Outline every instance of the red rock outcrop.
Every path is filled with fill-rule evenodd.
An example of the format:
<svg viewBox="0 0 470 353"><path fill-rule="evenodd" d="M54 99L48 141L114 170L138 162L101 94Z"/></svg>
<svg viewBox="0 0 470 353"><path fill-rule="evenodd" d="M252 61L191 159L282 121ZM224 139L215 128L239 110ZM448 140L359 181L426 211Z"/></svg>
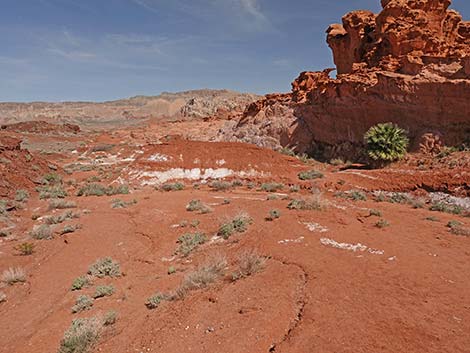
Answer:
<svg viewBox="0 0 470 353"><path fill-rule="evenodd" d="M343 23L331 25L327 31L327 41L332 50L338 74L336 78L329 78L331 69L320 72L304 72L292 83L293 93L278 100L270 96L248 107L239 124L224 131L224 137L229 139L256 140L276 139L279 146L292 146L299 152L306 152L326 158L336 157L354 158L359 156L364 134L370 126L382 122L394 122L407 129L413 142L412 147L418 149L421 136L430 133L440 136L444 144L457 145L470 140L470 39L470 22L465 22L457 12L449 9L450 0L382 0L383 11L377 15L367 11L354 11L343 17ZM280 127L274 132L259 128L266 125ZM270 121L259 122L262 118Z"/></svg>

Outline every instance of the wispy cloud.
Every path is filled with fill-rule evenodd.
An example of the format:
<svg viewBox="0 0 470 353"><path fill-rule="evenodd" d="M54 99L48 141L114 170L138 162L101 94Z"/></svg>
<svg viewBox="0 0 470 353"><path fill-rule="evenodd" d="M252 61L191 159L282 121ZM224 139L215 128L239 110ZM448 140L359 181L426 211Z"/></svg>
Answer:
<svg viewBox="0 0 470 353"><path fill-rule="evenodd" d="M69 50L69 51L57 48L50 48L47 50L51 53L70 60L79 61L94 59L97 57L96 54L88 52L72 50Z"/></svg>
<svg viewBox="0 0 470 353"><path fill-rule="evenodd" d="M239 0L242 7L246 12L254 17L258 20L263 21L263 22L268 20L261 10L261 7L258 0Z"/></svg>

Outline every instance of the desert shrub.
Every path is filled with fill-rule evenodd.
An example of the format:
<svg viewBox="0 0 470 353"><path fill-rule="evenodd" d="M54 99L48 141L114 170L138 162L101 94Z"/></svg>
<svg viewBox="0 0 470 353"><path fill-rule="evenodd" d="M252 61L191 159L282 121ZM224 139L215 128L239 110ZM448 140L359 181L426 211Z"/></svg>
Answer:
<svg viewBox="0 0 470 353"><path fill-rule="evenodd" d="M111 208L116 209L126 208L132 205L137 204L137 200L134 199L134 200L127 202L120 199L113 199L111 203Z"/></svg>
<svg viewBox="0 0 470 353"><path fill-rule="evenodd" d="M22 268L18 267L11 267L3 272L2 274L1 281L5 283L5 284L12 285L16 283L26 282L26 274L24 270Z"/></svg>
<svg viewBox="0 0 470 353"><path fill-rule="evenodd" d="M369 209L369 216L373 216L380 217L382 216L382 212L379 210L375 209L371 209L370 211Z"/></svg>
<svg viewBox="0 0 470 353"><path fill-rule="evenodd" d="M93 297L94 299L110 296L113 294L114 294L115 290L114 286L110 285L99 285L101 286L97 286L93 295Z"/></svg>
<svg viewBox="0 0 470 353"><path fill-rule="evenodd" d="M315 194L315 195L293 200L288 204L287 208L293 210L315 210L320 211L326 209L328 204L326 200L324 200L320 194Z"/></svg>
<svg viewBox="0 0 470 353"><path fill-rule="evenodd" d="M55 173L48 173L43 176L42 183L48 185L53 185L62 183L62 178L59 174Z"/></svg>
<svg viewBox="0 0 470 353"><path fill-rule="evenodd" d="M177 272L176 268L174 266L170 266L168 269L167 274L170 275L171 275Z"/></svg>
<svg viewBox="0 0 470 353"><path fill-rule="evenodd" d="M22 202L26 201L29 197L30 196L27 190L20 189L16 191L15 197L15 201Z"/></svg>
<svg viewBox="0 0 470 353"><path fill-rule="evenodd" d="M126 185L110 186L106 186L101 184L95 183L90 183L81 187L78 192L76 196L109 196L121 194L129 194L129 187Z"/></svg>
<svg viewBox="0 0 470 353"><path fill-rule="evenodd" d="M382 163L391 162L402 159L405 155L409 144L409 140L405 131L392 123L381 123L383 124L378 124L370 128L366 133L364 137L367 154L373 161L377 161Z"/></svg>
<svg viewBox="0 0 470 353"><path fill-rule="evenodd" d="M427 216L429 217L425 217L425 220L434 222L438 222L440 220L436 217L432 216Z"/></svg>
<svg viewBox="0 0 470 353"><path fill-rule="evenodd" d="M190 201L186 207L186 210L190 212L194 212L197 211L202 214L206 214L211 212L213 211L211 207L202 202L201 200L194 199Z"/></svg>
<svg viewBox="0 0 470 353"><path fill-rule="evenodd" d="M233 218L222 224L219 228L217 235L223 237L221 238L227 239L235 233L242 233L246 231L248 227L252 222L251 217L247 214L242 212L237 215Z"/></svg>
<svg viewBox="0 0 470 353"><path fill-rule="evenodd" d="M6 301L7 299L7 297L5 293L4 292L0 292L0 303L2 303Z"/></svg>
<svg viewBox="0 0 470 353"><path fill-rule="evenodd" d="M89 267L88 274L89 274L95 277L102 278L107 276L112 277L117 277L121 276L120 265L116 262L110 257L106 257L97 260L96 262Z"/></svg>
<svg viewBox="0 0 470 353"><path fill-rule="evenodd" d="M284 184L278 183L263 183L260 188L262 191L269 192L276 192L283 189L284 188Z"/></svg>
<svg viewBox="0 0 470 353"><path fill-rule="evenodd" d="M239 187L243 186L243 181L236 179L238 180L233 180L231 184L233 188L234 187Z"/></svg>
<svg viewBox="0 0 470 353"><path fill-rule="evenodd" d="M113 144L98 144L100 145L93 146L90 151L93 152L107 152L113 149L116 146Z"/></svg>
<svg viewBox="0 0 470 353"><path fill-rule="evenodd" d="M267 196L267 200L270 201L278 200L279 198L279 196L275 194L270 194Z"/></svg>
<svg viewBox="0 0 470 353"><path fill-rule="evenodd" d="M197 232L192 234L190 233L185 234L180 237L179 236L178 243L180 244L178 248L177 253L181 254L185 257L187 256L200 245L204 244L207 240L206 236L202 233Z"/></svg>
<svg viewBox="0 0 470 353"><path fill-rule="evenodd" d="M223 201L223 205L227 205L231 204L231 200L227 198L226 197Z"/></svg>
<svg viewBox="0 0 470 353"><path fill-rule="evenodd" d="M271 210L270 210L268 215L265 219L265 220L270 221L272 221L276 219L280 218L281 214L282 213L278 210L275 209Z"/></svg>
<svg viewBox="0 0 470 353"><path fill-rule="evenodd" d="M42 224L44 225L35 225L30 233L30 236L35 239L40 240L51 239L52 237L52 230L50 226L46 224Z"/></svg>
<svg viewBox="0 0 470 353"><path fill-rule="evenodd" d="M83 288L88 286L91 284L91 280L89 276L81 276L74 279L74 280L71 287L71 291L75 291L83 289Z"/></svg>
<svg viewBox="0 0 470 353"><path fill-rule="evenodd" d="M232 274L232 279L235 280L247 277L259 272L265 267L266 259L258 254L256 251L250 250L252 251L246 251L238 256L238 267L237 271Z"/></svg>
<svg viewBox="0 0 470 353"><path fill-rule="evenodd" d="M49 201L49 203L48 210L61 209L67 209L76 208L77 206L78 205L74 202L61 199L53 199Z"/></svg>
<svg viewBox="0 0 470 353"><path fill-rule="evenodd" d="M431 205L430 210L432 211L443 212L451 214L455 214L457 215L462 214L464 210L462 206L457 205L449 204L442 202L436 202Z"/></svg>
<svg viewBox="0 0 470 353"><path fill-rule="evenodd" d="M48 186L38 187L39 197L41 200L46 199L58 199L67 197L68 195L67 193L62 186L63 185L46 185Z"/></svg>
<svg viewBox="0 0 470 353"><path fill-rule="evenodd" d="M182 281L181 288L185 291L204 288L213 283L221 276L222 276L227 264L226 258L223 256L216 256L197 268L196 270L187 274Z"/></svg>
<svg viewBox="0 0 470 353"><path fill-rule="evenodd" d="M391 204L392 203L406 204L410 202L410 198L405 194L401 193L396 193L396 192L391 194L388 200Z"/></svg>
<svg viewBox="0 0 470 353"><path fill-rule="evenodd" d="M61 235L63 235L73 233L79 229L81 229L81 225L80 224L77 224L73 225L68 225L64 226L64 228L58 233Z"/></svg>
<svg viewBox="0 0 470 353"><path fill-rule="evenodd" d="M354 201L365 201L367 200L367 196L366 193L363 192L358 190L352 190L352 191L348 193L348 198Z"/></svg>
<svg viewBox="0 0 470 353"><path fill-rule="evenodd" d="M109 326L115 324L117 320L118 314L116 311L112 310L109 310L103 317L103 325L105 326Z"/></svg>
<svg viewBox="0 0 470 353"><path fill-rule="evenodd" d="M84 318L73 320L71 325L64 334L64 336L60 343L58 353L89 353L98 340L100 336L102 328L102 322L96 318Z"/></svg>
<svg viewBox="0 0 470 353"><path fill-rule="evenodd" d="M214 181L209 184L209 186L210 188L215 190L218 191L224 191L228 190L232 188L232 184L228 182L224 181Z"/></svg>
<svg viewBox="0 0 470 353"><path fill-rule="evenodd" d="M26 242L24 242L15 247L15 251L16 250L21 254L19 255L26 256L31 255L34 253L35 245L32 243Z"/></svg>
<svg viewBox="0 0 470 353"><path fill-rule="evenodd" d="M378 228L385 228L389 226L390 226L390 224L387 220L383 219L381 219L375 223L375 226Z"/></svg>
<svg viewBox="0 0 470 353"><path fill-rule="evenodd" d="M298 177L300 180L308 180L319 179L324 177L323 173L320 172L315 170L310 170L308 171L299 172Z"/></svg>
<svg viewBox="0 0 470 353"><path fill-rule="evenodd" d="M148 309L155 309L159 306L162 301L166 299L166 297L164 294L160 293L157 293L149 297L145 303Z"/></svg>
<svg viewBox="0 0 470 353"><path fill-rule="evenodd" d="M466 228L461 225L457 226L455 226L450 228L450 232L455 235L461 236L470 237L470 228Z"/></svg>
<svg viewBox="0 0 470 353"><path fill-rule="evenodd" d="M298 185L293 185L289 188L290 192L295 193L299 192L300 190L300 186Z"/></svg>
<svg viewBox="0 0 470 353"><path fill-rule="evenodd" d="M72 313L78 313L86 310L90 310L94 303L92 298L86 295L80 295L77 299L75 304L72 308Z"/></svg>
<svg viewBox="0 0 470 353"><path fill-rule="evenodd" d="M161 190L169 192L170 191L179 191L184 190L185 186L183 183L177 182L175 183L168 183L161 186Z"/></svg>
<svg viewBox="0 0 470 353"><path fill-rule="evenodd" d="M0 215L5 215L7 212L7 200L0 200Z"/></svg>

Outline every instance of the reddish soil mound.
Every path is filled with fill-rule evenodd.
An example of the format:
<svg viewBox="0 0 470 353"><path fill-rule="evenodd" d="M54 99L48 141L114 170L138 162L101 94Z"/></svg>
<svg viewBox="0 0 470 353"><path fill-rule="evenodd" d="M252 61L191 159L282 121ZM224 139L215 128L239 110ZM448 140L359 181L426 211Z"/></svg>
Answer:
<svg viewBox="0 0 470 353"><path fill-rule="evenodd" d="M21 149L21 139L10 137L11 133L8 136L4 133L0 135L0 197L13 197L18 189L23 189L32 191L36 185L40 182L43 176L50 170L49 163L40 157L32 154L26 150Z"/></svg>

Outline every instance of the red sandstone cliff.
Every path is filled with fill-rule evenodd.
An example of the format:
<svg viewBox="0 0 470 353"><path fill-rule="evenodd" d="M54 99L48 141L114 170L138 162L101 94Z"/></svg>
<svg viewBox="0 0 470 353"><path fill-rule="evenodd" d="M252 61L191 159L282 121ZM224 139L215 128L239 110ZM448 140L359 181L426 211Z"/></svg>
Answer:
<svg viewBox="0 0 470 353"><path fill-rule="evenodd" d="M343 17L343 23L331 25L327 31L327 41L332 50L338 74L336 78L329 78L330 69L320 72L303 72L292 84L292 93L284 95L268 95L262 100L250 105L237 125L222 132L225 139L246 141L269 147L290 146L301 152L307 152L328 158L336 156L354 158L361 146L363 133L375 123L392 121L407 129L416 147L420 137L428 132L439 135L447 145L459 144L470 139L470 22L465 22L456 11L448 9L451 0L382 0L383 11L377 15L367 11L354 11Z"/></svg>

